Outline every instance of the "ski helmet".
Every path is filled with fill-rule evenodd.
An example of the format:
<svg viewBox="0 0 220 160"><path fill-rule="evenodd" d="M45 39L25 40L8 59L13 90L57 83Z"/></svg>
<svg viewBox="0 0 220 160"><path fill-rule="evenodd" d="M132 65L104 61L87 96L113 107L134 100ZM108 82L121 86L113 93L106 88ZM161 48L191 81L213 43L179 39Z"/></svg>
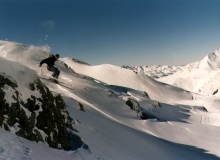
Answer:
<svg viewBox="0 0 220 160"><path fill-rule="evenodd" d="M59 54L54 55L59 58Z"/></svg>

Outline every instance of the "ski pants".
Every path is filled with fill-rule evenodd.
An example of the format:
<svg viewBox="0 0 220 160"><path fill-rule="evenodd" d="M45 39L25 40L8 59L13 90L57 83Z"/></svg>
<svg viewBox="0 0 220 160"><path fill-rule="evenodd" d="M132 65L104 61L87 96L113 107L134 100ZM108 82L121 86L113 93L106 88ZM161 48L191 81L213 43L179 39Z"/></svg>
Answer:
<svg viewBox="0 0 220 160"><path fill-rule="evenodd" d="M48 66L47 67L48 70L53 72L52 76L58 78L58 77L60 73L61 72L57 69L59 68Z"/></svg>

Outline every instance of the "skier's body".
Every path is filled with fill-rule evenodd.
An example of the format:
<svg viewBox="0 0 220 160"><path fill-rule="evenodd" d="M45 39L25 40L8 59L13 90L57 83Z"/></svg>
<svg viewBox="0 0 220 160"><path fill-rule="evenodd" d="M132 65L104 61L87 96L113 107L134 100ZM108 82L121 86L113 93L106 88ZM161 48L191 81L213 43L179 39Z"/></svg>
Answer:
<svg viewBox="0 0 220 160"><path fill-rule="evenodd" d="M52 77L53 75L53 77L58 79L60 72L55 66L54 68L54 64L57 59L58 61L59 55L60 54L56 54L56 55L45 59L41 61L39 67L43 66L41 65L45 63L47 64L47 68L48 70L53 72Z"/></svg>

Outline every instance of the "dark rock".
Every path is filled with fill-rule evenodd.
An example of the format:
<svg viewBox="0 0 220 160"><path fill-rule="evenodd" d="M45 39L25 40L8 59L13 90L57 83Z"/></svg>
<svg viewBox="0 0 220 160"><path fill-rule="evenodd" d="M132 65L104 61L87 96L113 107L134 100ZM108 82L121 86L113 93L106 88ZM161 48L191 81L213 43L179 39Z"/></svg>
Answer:
<svg viewBox="0 0 220 160"><path fill-rule="evenodd" d="M141 107L138 102L130 98L126 101L126 103L132 110L136 111L137 115L140 119L153 119L157 118L157 117L149 113L145 110L142 108ZM158 106L160 106L160 103L158 103Z"/></svg>
<svg viewBox="0 0 220 160"><path fill-rule="evenodd" d="M17 135L30 140L38 142L40 141L47 142L50 147L68 150L79 148L84 144L79 137L76 137L76 142L74 146L71 144L70 140L74 137L72 132L69 132L73 129L72 124L72 119L68 113L65 109L66 107L65 103L60 94L53 95L47 87L38 79L36 81L29 84L30 93L38 91L41 96L37 98L30 94L30 97L25 101L21 100L21 95L16 88L18 87L16 82L8 78L4 75L0 75L0 124L5 130L9 131L16 126L19 128L15 133ZM9 104L5 99L6 94L2 88L6 85L12 88L12 97L14 101ZM40 133L44 132L43 137Z"/></svg>
<svg viewBox="0 0 220 160"><path fill-rule="evenodd" d="M85 112L84 106L80 103L79 102L80 109L78 109L82 111Z"/></svg>

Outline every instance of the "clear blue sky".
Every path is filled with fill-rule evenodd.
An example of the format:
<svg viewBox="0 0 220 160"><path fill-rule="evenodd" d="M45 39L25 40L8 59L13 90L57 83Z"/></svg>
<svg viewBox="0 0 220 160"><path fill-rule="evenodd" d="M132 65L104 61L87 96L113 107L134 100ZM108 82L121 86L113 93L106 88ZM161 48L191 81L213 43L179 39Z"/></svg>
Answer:
<svg viewBox="0 0 220 160"><path fill-rule="evenodd" d="M139 65L152 65L156 64L167 65L178 65L193 62L201 59L209 53L214 52L215 49L220 48L220 0L1 0L0 9L0 40L16 41L21 43L37 45L37 46L46 45L51 46L51 53L58 53L63 57L73 57L84 61L90 64L95 65L107 63L117 65L128 65L132 66Z"/></svg>

